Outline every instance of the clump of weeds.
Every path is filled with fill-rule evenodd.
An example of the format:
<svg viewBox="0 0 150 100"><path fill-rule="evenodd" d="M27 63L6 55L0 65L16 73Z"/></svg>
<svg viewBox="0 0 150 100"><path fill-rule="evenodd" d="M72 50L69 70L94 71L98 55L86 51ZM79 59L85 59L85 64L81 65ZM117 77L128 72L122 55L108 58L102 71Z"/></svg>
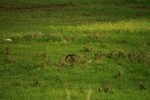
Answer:
<svg viewBox="0 0 150 100"><path fill-rule="evenodd" d="M90 39L95 38L93 39L97 39L103 36L101 35L103 34L97 33L90 33L88 34L87 34L86 38Z"/></svg>
<svg viewBox="0 0 150 100"><path fill-rule="evenodd" d="M118 68L116 74L112 77L116 78L119 77L123 77L124 75L124 70L122 68Z"/></svg>
<svg viewBox="0 0 150 100"><path fill-rule="evenodd" d="M70 34L72 35L68 35L64 37L64 40L68 42L73 42L77 40L77 35L75 34Z"/></svg>
<svg viewBox="0 0 150 100"><path fill-rule="evenodd" d="M101 52L97 53L95 53L95 57L93 58L98 59L102 59L104 56L105 55Z"/></svg>
<svg viewBox="0 0 150 100"><path fill-rule="evenodd" d="M122 60L127 59L131 62L134 63L149 63L150 62L149 58L150 60L150 52L146 51L148 50L142 51L131 51L117 50L113 50L115 51L110 51L112 52L108 53L106 57L108 58L112 58L118 60L118 64L122 65L123 61L122 63Z"/></svg>
<svg viewBox="0 0 150 100"><path fill-rule="evenodd" d="M83 61L83 63L87 64L91 64L93 62L93 58L91 54L89 53L85 55Z"/></svg>
<svg viewBox="0 0 150 100"><path fill-rule="evenodd" d="M27 40L31 40L41 38L43 36L42 33L32 32L33 33L29 33L24 36L24 39Z"/></svg>
<svg viewBox="0 0 150 100"><path fill-rule="evenodd" d="M105 55L104 56L104 52L103 54L100 50L100 52L96 53L95 52L94 59L97 63L101 63Z"/></svg>
<svg viewBox="0 0 150 100"><path fill-rule="evenodd" d="M143 63L146 62L144 63L149 63L150 62L149 58L150 60L150 52L144 51L137 52L133 51L129 51L131 52L128 52L128 57L132 63L133 62Z"/></svg>
<svg viewBox="0 0 150 100"><path fill-rule="evenodd" d="M44 67L45 67L51 64L50 58L49 57L47 53L45 53L41 55L43 59L42 64Z"/></svg>
<svg viewBox="0 0 150 100"><path fill-rule="evenodd" d="M65 61L69 63L73 63L77 62L77 55L73 54L68 54L67 56L66 54Z"/></svg>
<svg viewBox="0 0 150 100"><path fill-rule="evenodd" d="M34 33L29 33L24 36L23 38L26 40L32 40L45 41L49 41L56 42L56 41L60 42L62 38L62 36L61 36L57 33L44 33L46 34L38 32L32 32Z"/></svg>
<svg viewBox="0 0 150 100"><path fill-rule="evenodd" d="M142 83L142 84L139 85L139 89L142 90L146 90L147 88L147 86L146 85Z"/></svg>
<svg viewBox="0 0 150 100"><path fill-rule="evenodd" d="M90 52L88 53L92 52L93 47L91 46L85 46L84 45L83 50L80 51L86 52Z"/></svg>
<svg viewBox="0 0 150 100"><path fill-rule="evenodd" d="M46 34L43 35L43 40L47 41L60 42L62 40L62 36L59 34L55 32L54 33L50 33Z"/></svg>
<svg viewBox="0 0 150 100"><path fill-rule="evenodd" d="M4 60L5 62L9 63L13 62L13 61L12 48L8 47L6 47L4 51L0 52L3 54Z"/></svg>
<svg viewBox="0 0 150 100"><path fill-rule="evenodd" d="M58 63L57 61L58 66L62 67L73 66L79 64L83 62L83 56L82 55L72 54L67 54L66 56L58 60Z"/></svg>
<svg viewBox="0 0 150 100"><path fill-rule="evenodd" d="M40 53L42 54L37 54L37 57L41 59L39 59L40 61L40 63L44 68L51 64L51 61L49 57L48 53Z"/></svg>
<svg viewBox="0 0 150 100"><path fill-rule="evenodd" d="M103 87L98 89L99 92L102 91L106 93L113 93L114 91L111 85L110 84L105 82L106 83L104 83L100 86Z"/></svg>
<svg viewBox="0 0 150 100"><path fill-rule="evenodd" d="M119 59L120 58L126 58L127 55L125 51L123 50L114 50L116 51L112 51L106 56L109 58Z"/></svg>

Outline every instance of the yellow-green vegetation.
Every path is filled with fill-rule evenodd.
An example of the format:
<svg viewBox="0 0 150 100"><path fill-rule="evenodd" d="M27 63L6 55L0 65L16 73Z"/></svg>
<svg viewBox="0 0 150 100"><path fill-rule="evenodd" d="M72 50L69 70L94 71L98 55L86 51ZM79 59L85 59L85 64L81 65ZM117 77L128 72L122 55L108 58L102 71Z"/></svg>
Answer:
<svg viewBox="0 0 150 100"><path fill-rule="evenodd" d="M150 0L1 0L0 3L0 100L18 100L22 99L27 100L103 100L146 100L150 99L150 20Z"/></svg>

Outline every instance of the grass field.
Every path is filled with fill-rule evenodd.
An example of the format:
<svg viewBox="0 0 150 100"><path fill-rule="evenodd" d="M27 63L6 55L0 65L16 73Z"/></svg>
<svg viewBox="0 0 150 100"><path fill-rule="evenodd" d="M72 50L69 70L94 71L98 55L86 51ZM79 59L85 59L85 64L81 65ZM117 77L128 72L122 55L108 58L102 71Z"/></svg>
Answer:
<svg viewBox="0 0 150 100"><path fill-rule="evenodd" d="M76 100L150 100L150 19L150 0L1 0L0 3L0 100Z"/></svg>

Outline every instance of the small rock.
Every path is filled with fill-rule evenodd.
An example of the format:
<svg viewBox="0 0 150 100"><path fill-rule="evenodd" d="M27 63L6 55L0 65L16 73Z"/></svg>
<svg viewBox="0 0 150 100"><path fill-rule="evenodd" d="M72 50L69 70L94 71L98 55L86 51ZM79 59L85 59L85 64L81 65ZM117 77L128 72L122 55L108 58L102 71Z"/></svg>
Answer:
<svg viewBox="0 0 150 100"><path fill-rule="evenodd" d="M5 42L13 42L13 40L11 39L4 39Z"/></svg>

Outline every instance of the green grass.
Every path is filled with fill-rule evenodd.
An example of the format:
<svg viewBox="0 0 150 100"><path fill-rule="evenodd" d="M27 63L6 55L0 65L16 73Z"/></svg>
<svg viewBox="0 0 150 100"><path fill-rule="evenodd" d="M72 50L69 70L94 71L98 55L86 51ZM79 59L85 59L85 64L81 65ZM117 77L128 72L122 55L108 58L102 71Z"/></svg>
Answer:
<svg viewBox="0 0 150 100"><path fill-rule="evenodd" d="M103 100L127 100L125 99L134 100L134 99L141 100L146 100L150 99L149 92L150 94L150 15L149 8L150 4L149 0L4 0L0 2L0 99L5 100L21 100L19 99L29 100L33 99L38 100L49 100ZM6 39L11 39L14 41L10 42L6 41Z"/></svg>

